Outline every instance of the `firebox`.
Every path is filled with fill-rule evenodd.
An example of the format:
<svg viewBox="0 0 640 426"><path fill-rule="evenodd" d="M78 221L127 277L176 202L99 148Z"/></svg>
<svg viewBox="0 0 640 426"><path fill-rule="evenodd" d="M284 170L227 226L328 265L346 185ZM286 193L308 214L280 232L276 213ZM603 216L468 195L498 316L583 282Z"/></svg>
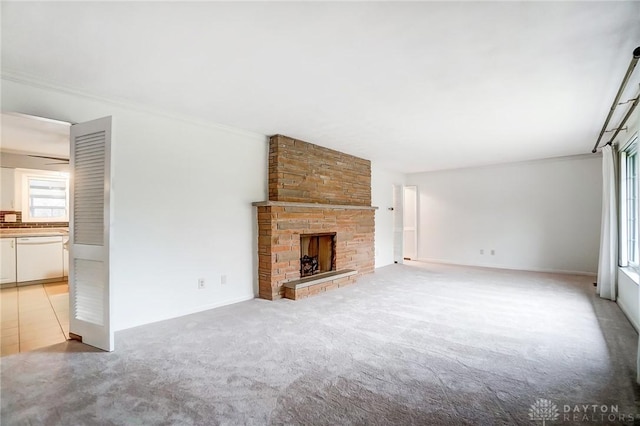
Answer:
<svg viewBox="0 0 640 426"><path fill-rule="evenodd" d="M300 235L300 276L305 277L317 274L336 270L336 256L335 252L336 242L336 233L323 233L321 234L304 234Z"/></svg>

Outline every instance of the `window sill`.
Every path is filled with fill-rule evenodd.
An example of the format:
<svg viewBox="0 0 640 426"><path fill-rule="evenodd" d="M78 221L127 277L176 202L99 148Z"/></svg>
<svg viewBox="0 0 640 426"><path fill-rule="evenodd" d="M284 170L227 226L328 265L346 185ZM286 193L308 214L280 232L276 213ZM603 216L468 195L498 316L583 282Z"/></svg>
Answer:
<svg viewBox="0 0 640 426"><path fill-rule="evenodd" d="M619 267L619 271L623 273L632 281L637 285L640 285L640 275L637 271L632 268L626 267Z"/></svg>

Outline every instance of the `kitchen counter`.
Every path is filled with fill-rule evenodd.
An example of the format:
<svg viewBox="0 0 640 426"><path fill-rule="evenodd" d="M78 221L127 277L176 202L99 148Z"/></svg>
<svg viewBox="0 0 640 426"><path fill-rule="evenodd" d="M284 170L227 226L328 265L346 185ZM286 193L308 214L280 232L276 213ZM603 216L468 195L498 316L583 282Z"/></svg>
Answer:
<svg viewBox="0 0 640 426"><path fill-rule="evenodd" d="M29 237L52 236L68 236L69 233L68 228L6 228L4 229L0 229L0 238L12 238Z"/></svg>

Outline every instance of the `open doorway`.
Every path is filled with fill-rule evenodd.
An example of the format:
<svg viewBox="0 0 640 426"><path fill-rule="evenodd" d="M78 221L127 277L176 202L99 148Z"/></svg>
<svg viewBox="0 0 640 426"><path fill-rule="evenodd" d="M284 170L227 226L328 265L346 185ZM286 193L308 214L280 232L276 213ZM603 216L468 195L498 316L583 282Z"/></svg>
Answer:
<svg viewBox="0 0 640 426"><path fill-rule="evenodd" d="M403 186L395 183L392 187L393 217L393 258L395 264L403 264Z"/></svg>
<svg viewBox="0 0 640 426"><path fill-rule="evenodd" d="M403 258L406 260L416 260L418 256L417 249L417 224L418 220L417 201L417 186L405 186L403 189Z"/></svg>
<svg viewBox="0 0 640 426"><path fill-rule="evenodd" d="M69 288L68 284L69 266L67 245L69 230L69 140L71 124L55 120L21 114L3 112L1 117L3 130L0 155L2 199L0 206L0 235L2 264L0 270L0 298L1 306L0 323L1 355L6 355L28 351L63 342L69 338Z"/></svg>
<svg viewBox="0 0 640 426"><path fill-rule="evenodd" d="M112 117L105 117L73 125L53 120L13 113L2 113L3 129L15 126L13 143L7 134L3 132L2 156L3 178L3 185L12 196L0 219L0 233L2 237L2 286L10 289L2 293L7 301L2 313L11 318L1 318L3 334L13 337L1 340L8 347L3 352L22 351L23 347L31 349L52 344L46 332L33 325L29 334L23 336L22 325L39 323L40 317L32 311L37 311L50 319L56 318L64 339L74 339L107 351L114 350L114 336L111 321L110 253L111 227L111 139ZM64 128L65 151L50 152L47 144L40 148L32 148L34 136L30 139L20 138L29 128L35 136L45 127L48 131L53 125ZM20 310L22 287L41 285L47 300L41 299L34 305ZM65 315L45 315L46 305L66 307ZM51 166L59 168L66 165L68 169L66 180L58 169L50 171ZM24 168L35 161L41 161L41 170ZM51 296L67 297L67 303L52 301ZM39 339L39 344L25 345L27 339ZM59 284L56 289L48 292L44 285ZM55 329L53 321L49 321L44 328ZM69 284L66 288L62 285L65 275ZM7 296L15 292L15 298Z"/></svg>

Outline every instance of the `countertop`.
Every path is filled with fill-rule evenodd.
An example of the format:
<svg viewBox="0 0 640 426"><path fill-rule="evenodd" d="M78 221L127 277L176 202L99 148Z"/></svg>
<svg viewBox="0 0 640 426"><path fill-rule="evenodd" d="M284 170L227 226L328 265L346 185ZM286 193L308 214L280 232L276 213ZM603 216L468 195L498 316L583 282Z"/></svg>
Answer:
<svg viewBox="0 0 640 426"><path fill-rule="evenodd" d="M30 237L47 236L68 236L68 228L6 228L4 229L0 229L0 238Z"/></svg>

